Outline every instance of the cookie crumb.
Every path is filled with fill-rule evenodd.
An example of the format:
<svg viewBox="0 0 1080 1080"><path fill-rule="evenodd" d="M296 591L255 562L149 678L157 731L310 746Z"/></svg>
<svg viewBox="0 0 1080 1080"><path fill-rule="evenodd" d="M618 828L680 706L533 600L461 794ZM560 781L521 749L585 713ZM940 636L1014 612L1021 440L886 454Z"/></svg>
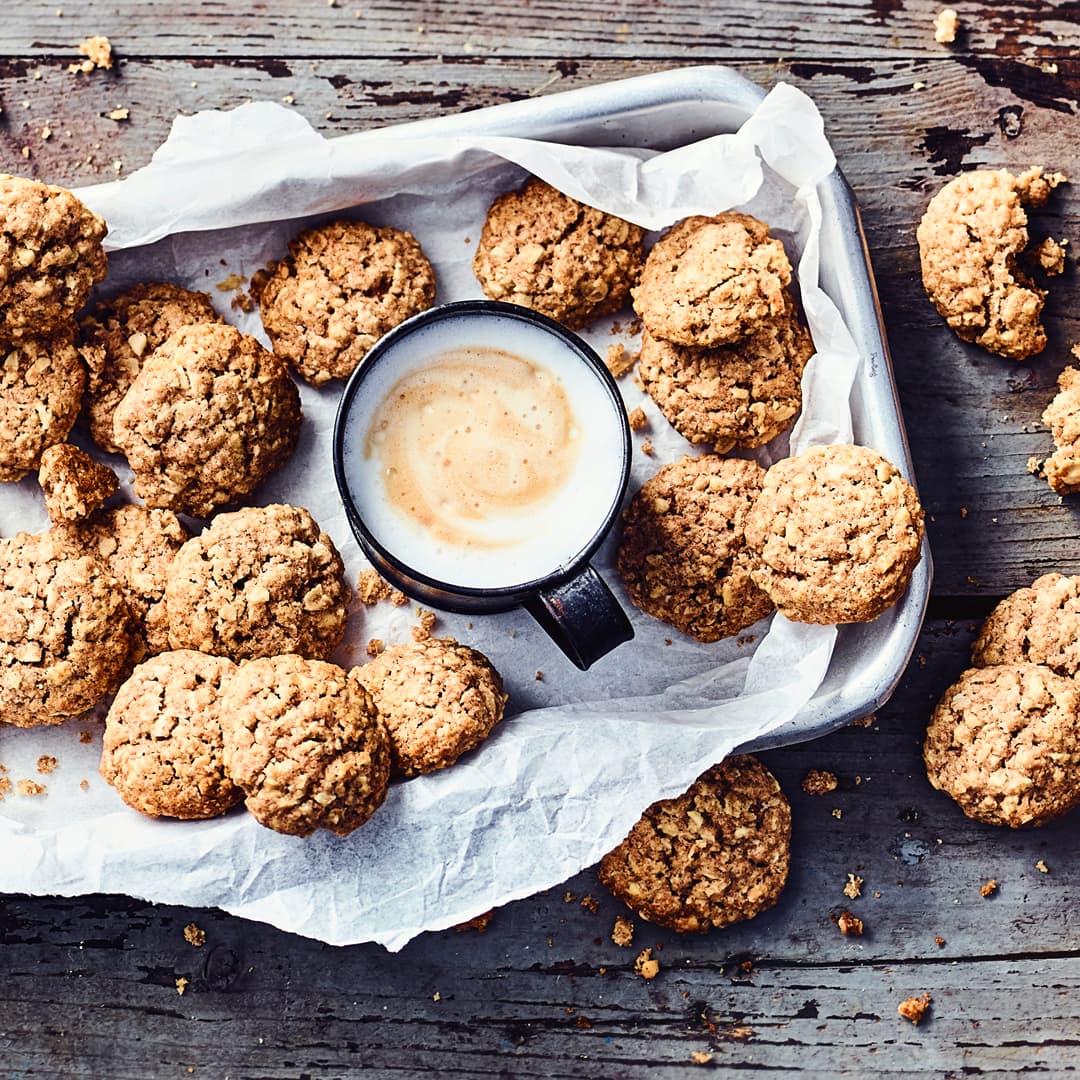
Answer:
<svg viewBox="0 0 1080 1080"><path fill-rule="evenodd" d="M690 1059L694 1064L701 1065L705 1065L713 1060L714 1054L709 1052L699 1051L692 1051L690 1054Z"/></svg>
<svg viewBox="0 0 1080 1080"><path fill-rule="evenodd" d="M841 933L846 936L862 936L864 931L864 926L863 921L846 910L843 910L837 919L837 925Z"/></svg>
<svg viewBox="0 0 1080 1080"><path fill-rule="evenodd" d="M581 906L595 915L599 910L599 901L589 893L581 899Z"/></svg>
<svg viewBox="0 0 1080 1080"><path fill-rule="evenodd" d="M592 1022L584 1016L578 1016L575 1021L575 1026L580 1030L588 1030L592 1028Z"/></svg>
<svg viewBox="0 0 1080 1080"><path fill-rule="evenodd" d="M429 611L422 608L417 608L418 624L411 628L411 633L413 640L419 643L426 641L431 638L431 631L437 622L437 617L433 611Z"/></svg>
<svg viewBox="0 0 1080 1080"><path fill-rule="evenodd" d="M83 791L89 790L89 783L87 779L81 779L79 786Z"/></svg>
<svg viewBox="0 0 1080 1080"><path fill-rule="evenodd" d="M950 44L955 42L960 23L957 11L951 8L946 8L941 11L934 20L934 37L936 42L943 44Z"/></svg>
<svg viewBox="0 0 1080 1080"><path fill-rule="evenodd" d="M998 884L996 879L989 879L980 887L980 895L985 898L992 896L998 890Z"/></svg>
<svg viewBox="0 0 1080 1080"><path fill-rule="evenodd" d="M612 941L619 947L629 947L632 945L634 929L634 924L629 918L620 915L616 916L611 936Z"/></svg>
<svg viewBox="0 0 1080 1080"><path fill-rule="evenodd" d="M1043 463L1037 456L1032 456L1028 458L1027 466L1027 470L1030 474L1038 476L1041 472Z"/></svg>
<svg viewBox="0 0 1080 1080"><path fill-rule="evenodd" d="M824 770L811 769L805 775L802 782L802 789L807 795L818 796L834 791L838 785L838 779L834 773Z"/></svg>
<svg viewBox="0 0 1080 1080"><path fill-rule="evenodd" d="M837 807L832 809L831 813L834 818L838 819L838 820L842 818L842 809Z"/></svg>
<svg viewBox="0 0 1080 1080"><path fill-rule="evenodd" d="M618 343L608 346L605 365L612 377L617 379L622 377L633 367L636 357L627 350L624 344Z"/></svg>
<svg viewBox="0 0 1080 1080"><path fill-rule="evenodd" d="M112 48L109 39L102 35L95 35L87 38L79 44L78 49L79 53L86 57L84 61L67 66L70 73L91 73L95 68L104 69L111 69L113 65Z"/></svg>
<svg viewBox="0 0 1080 1080"><path fill-rule="evenodd" d="M577 898L571 891L567 890L564 894L563 901L568 904L575 902Z"/></svg>
<svg viewBox="0 0 1080 1080"><path fill-rule="evenodd" d="M186 941L193 946L200 947L205 944L206 938L206 932L195 923L190 923L183 928L183 935Z"/></svg>
<svg viewBox="0 0 1080 1080"><path fill-rule="evenodd" d="M542 682L544 681L544 672L541 670L537 670L535 677L535 681Z"/></svg>
<svg viewBox="0 0 1080 1080"><path fill-rule="evenodd" d="M946 939L940 936L936 936L934 940L936 945L940 948L946 944Z"/></svg>
<svg viewBox="0 0 1080 1080"><path fill-rule="evenodd" d="M925 993L920 997L912 997L901 1002L897 1008L899 1015L917 1025L925 1016L933 999L929 993Z"/></svg>
<svg viewBox="0 0 1080 1080"><path fill-rule="evenodd" d="M47 790L46 785L27 779L17 781L17 790L20 795L30 797L36 797L45 794Z"/></svg>
<svg viewBox="0 0 1080 1080"><path fill-rule="evenodd" d="M1033 255L1038 265L1047 276L1057 276L1063 273L1065 268L1065 241L1059 242L1050 237L1045 237L1033 251Z"/></svg>
<svg viewBox="0 0 1080 1080"><path fill-rule="evenodd" d="M175 980L176 990L179 996L183 996L187 987L189 984L189 980L184 977L180 977Z"/></svg>
<svg viewBox="0 0 1080 1080"><path fill-rule="evenodd" d="M125 107L119 107L109 111L105 114L107 118L116 122L128 121L130 117L129 109Z"/></svg>
<svg viewBox="0 0 1080 1080"><path fill-rule="evenodd" d="M648 419L642 407L638 406L629 412L628 417L628 421L631 431L637 432L648 426Z"/></svg>
<svg viewBox="0 0 1080 1080"><path fill-rule="evenodd" d="M494 909L491 909L472 918L454 926L455 932L462 932L474 930L478 933L485 932L494 915Z"/></svg>
<svg viewBox="0 0 1080 1080"><path fill-rule="evenodd" d="M79 734L79 742L82 744L89 744L92 740L93 736L89 731L83 730Z"/></svg>
<svg viewBox="0 0 1080 1080"><path fill-rule="evenodd" d="M1049 874L1049 868L1044 860L1040 859L1034 864L1036 869L1043 874Z"/></svg>
<svg viewBox="0 0 1080 1080"><path fill-rule="evenodd" d="M366 648L366 652L368 656L373 658L381 654L385 648L383 640L378 638L371 638L367 644Z"/></svg>
<svg viewBox="0 0 1080 1080"><path fill-rule="evenodd" d="M748 1026L735 1026L721 1033L725 1038L741 1041L745 1041L751 1038L754 1034L754 1030Z"/></svg>
<svg viewBox="0 0 1080 1080"><path fill-rule="evenodd" d="M650 457L654 456L654 447L652 441L646 438L641 445L641 450L644 455Z"/></svg>
<svg viewBox="0 0 1080 1080"><path fill-rule="evenodd" d="M358 599L364 606L373 606L382 600L390 598L393 591L391 586L372 567L362 571L357 579L356 594Z"/></svg>
<svg viewBox="0 0 1080 1080"><path fill-rule="evenodd" d="M847 877L847 881L843 889L844 895L851 899L857 898L861 896L861 889L864 882L863 878L853 873L848 873Z"/></svg>
<svg viewBox="0 0 1080 1080"><path fill-rule="evenodd" d="M639 975L646 981L650 981L658 975L660 969L658 961L652 958L652 948L644 948L635 959L634 968L635 973Z"/></svg>
<svg viewBox="0 0 1080 1080"><path fill-rule="evenodd" d="M42 774L51 774L56 768L58 763L57 758L49 755L41 755L37 762L37 771Z"/></svg>
<svg viewBox="0 0 1080 1080"><path fill-rule="evenodd" d="M11 792L12 786L11 780L5 776L0 776L0 801L4 801L4 797Z"/></svg>

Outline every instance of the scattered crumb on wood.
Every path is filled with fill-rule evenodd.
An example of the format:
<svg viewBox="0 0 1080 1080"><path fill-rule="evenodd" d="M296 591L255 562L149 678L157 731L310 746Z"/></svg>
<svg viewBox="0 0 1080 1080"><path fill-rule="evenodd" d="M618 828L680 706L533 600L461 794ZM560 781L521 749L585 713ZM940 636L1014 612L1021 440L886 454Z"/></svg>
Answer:
<svg viewBox="0 0 1080 1080"><path fill-rule="evenodd" d="M617 379L625 375L634 365L636 356L628 351L624 344L618 343L608 346L605 364L611 375Z"/></svg>
<svg viewBox="0 0 1080 1080"><path fill-rule="evenodd" d="M960 23L957 11L951 8L945 8L934 18L934 37L936 42L943 44L950 44L955 42Z"/></svg>
<svg viewBox="0 0 1080 1080"><path fill-rule="evenodd" d="M563 901L568 904L575 902L577 898L571 891L567 890L564 894Z"/></svg>
<svg viewBox="0 0 1080 1080"><path fill-rule="evenodd" d="M836 790L839 781L834 773L824 770L811 769L807 772L802 781L802 788L805 793L812 796L819 796Z"/></svg>
<svg viewBox="0 0 1080 1080"><path fill-rule="evenodd" d="M582 1015L576 1018L575 1025L579 1030L588 1030L592 1028L592 1023L589 1019Z"/></svg>
<svg viewBox="0 0 1080 1080"><path fill-rule="evenodd" d="M429 611L422 608L417 608L418 624L411 628L411 635L417 643L429 640L431 636L431 632L437 621L437 616L433 611Z"/></svg>
<svg viewBox="0 0 1080 1080"><path fill-rule="evenodd" d="M494 910L493 908L453 927L456 932L462 932L474 930L478 933L482 933L486 930L494 915Z"/></svg>
<svg viewBox="0 0 1080 1080"><path fill-rule="evenodd" d="M936 936L934 940L936 945L940 948L946 944L946 939L940 936Z"/></svg>
<svg viewBox="0 0 1080 1080"><path fill-rule="evenodd" d="M56 757L48 755L41 755L37 762L37 771L41 774L47 775L53 773L57 767L58 762Z"/></svg>
<svg viewBox="0 0 1080 1080"><path fill-rule="evenodd" d="M183 996L190 981L186 978L181 976L175 980L175 984L178 995Z"/></svg>
<svg viewBox="0 0 1080 1080"><path fill-rule="evenodd" d="M689 1056L692 1063L699 1065L705 1065L713 1060L714 1054L709 1052L699 1051L692 1051Z"/></svg>
<svg viewBox="0 0 1080 1080"><path fill-rule="evenodd" d="M847 881L843 889L844 895L850 899L854 899L861 896L861 890L864 880L861 876L849 872L847 876Z"/></svg>
<svg viewBox="0 0 1080 1080"><path fill-rule="evenodd" d="M1063 273L1065 268L1065 249L1066 241L1059 242L1050 237L1045 237L1035 249L1033 253L1038 264L1047 276L1057 276Z"/></svg>
<svg viewBox="0 0 1080 1080"><path fill-rule="evenodd" d="M652 441L649 439L645 439L641 445L641 450L644 455L650 457L654 456L654 447Z"/></svg>
<svg viewBox="0 0 1080 1080"><path fill-rule="evenodd" d="M992 896L998 890L998 884L996 879L989 879L980 887L980 895L985 898Z"/></svg>
<svg viewBox="0 0 1080 1080"><path fill-rule="evenodd" d="M18 780L16 786L19 794L23 796L32 797L40 796L45 794L47 790L46 785L37 782L29 779Z"/></svg>
<svg viewBox="0 0 1080 1080"><path fill-rule="evenodd" d="M631 430L635 432L639 431L648 426L648 419L643 409L639 405L629 412L628 417L628 422Z"/></svg>
<svg viewBox="0 0 1080 1080"><path fill-rule="evenodd" d="M912 997L901 1002L897 1008L899 1015L917 1025L925 1016L933 999L929 993L925 993L920 997Z"/></svg>
<svg viewBox="0 0 1080 1080"><path fill-rule="evenodd" d="M1040 859L1034 864L1036 869L1043 874L1049 874L1049 868L1044 860Z"/></svg>
<svg viewBox="0 0 1080 1080"><path fill-rule="evenodd" d="M595 914L599 911L599 902L595 897L588 893L580 902L582 907Z"/></svg>
<svg viewBox="0 0 1080 1080"><path fill-rule="evenodd" d="M634 968L635 973L641 976L644 980L649 981L655 978L658 974L660 969L658 961L652 958L652 948L644 948L635 959Z"/></svg>
<svg viewBox="0 0 1080 1080"><path fill-rule="evenodd" d="M130 116L129 108L123 107L119 107L109 111L105 114L107 118L116 122L121 122L129 120Z"/></svg>
<svg viewBox="0 0 1080 1080"><path fill-rule="evenodd" d="M747 1026L734 1026L719 1033L725 1038L740 1041L745 1041L750 1039L754 1034L753 1028Z"/></svg>
<svg viewBox="0 0 1080 1080"><path fill-rule="evenodd" d="M863 921L846 910L842 911L837 919L837 925L841 933L846 936L862 936L864 931L864 926Z"/></svg>
<svg viewBox="0 0 1080 1080"><path fill-rule="evenodd" d="M620 915L615 917L615 920L611 936L613 943L620 947L630 947L633 941L634 925L630 918Z"/></svg>
<svg viewBox="0 0 1080 1080"><path fill-rule="evenodd" d="M68 72L74 74L88 74L97 69L111 69L113 65L112 47L108 38L102 35L95 35L87 38L78 45L78 52L87 58L80 62L68 64Z"/></svg>
<svg viewBox="0 0 1080 1080"><path fill-rule="evenodd" d="M195 923L190 923L183 928L183 935L186 941L193 946L200 947L205 944L206 938L206 932Z"/></svg>
<svg viewBox="0 0 1080 1080"><path fill-rule="evenodd" d="M535 681L542 682L544 681L544 672L541 670L537 670L535 677Z"/></svg>
<svg viewBox="0 0 1080 1080"><path fill-rule="evenodd" d="M838 820L842 818L842 809L837 807L832 809L831 813L834 818L838 819Z"/></svg>

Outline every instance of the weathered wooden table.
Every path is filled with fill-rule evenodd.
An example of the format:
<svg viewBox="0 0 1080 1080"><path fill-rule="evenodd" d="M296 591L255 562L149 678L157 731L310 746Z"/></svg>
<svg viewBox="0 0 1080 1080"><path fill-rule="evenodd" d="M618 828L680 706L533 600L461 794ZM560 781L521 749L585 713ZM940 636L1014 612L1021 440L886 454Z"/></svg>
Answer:
<svg viewBox="0 0 1080 1080"><path fill-rule="evenodd" d="M446 113L689 63L729 63L764 86L787 79L817 99L838 157L861 202L936 560L936 589L915 660L891 703L868 725L764 756L793 801L794 874L780 905L751 923L688 940L638 922L637 945L655 945L662 973L648 984L632 973L634 952L610 942L615 905L588 870L558 889L498 910L487 932L429 934L394 956L375 946L334 949L214 912L158 907L122 897L0 900L0 1077L200 1077L286 1080L370 1075L674 1077L709 1069L770 1069L820 1075L1063 1075L1080 1069L1080 820L1076 815L1037 831L1011 833L971 823L925 780L918 746L931 703L964 667L973 628L998 597L1047 571L1080 572L1078 504L1057 499L1025 466L1050 445L1039 418L1079 331L1074 272L1057 281L1047 308L1051 345L1037 361L1017 366L959 344L934 313L920 289L914 229L930 192L964 167L1042 164L1080 175L1080 9L1070 3L959 4L964 29L953 47L933 41L931 0L771 0L761 3L494 0L484 5L378 0L279 0L233 5L206 0L6 0L0 13L0 168L63 183L91 182L144 164L177 111L233 106L250 99L286 100L328 134ZM68 74L77 43L90 34L108 35L120 61L111 73ZM1067 187L1037 219L1036 232L1076 238L1080 204ZM813 799L799 789L808 768L831 768L842 780L835 794ZM931 1014L917 1029L896 1015L899 1000L926 991L934 997ZM832 918L846 906L866 922L862 938L841 937ZM182 928L193 920L207 931L201 949L186 943ZM859 900L842 895L849 871L866 879ZM979 886L992 877L1000 887L985 900ZM127 122L107 118L117 106L131 110Z"/></svg>

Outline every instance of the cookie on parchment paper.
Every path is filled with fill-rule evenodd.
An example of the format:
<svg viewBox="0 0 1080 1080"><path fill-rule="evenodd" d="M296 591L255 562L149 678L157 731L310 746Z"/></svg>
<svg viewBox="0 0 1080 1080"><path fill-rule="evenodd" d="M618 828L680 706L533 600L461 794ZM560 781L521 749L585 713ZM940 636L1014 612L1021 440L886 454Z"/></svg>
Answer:
<svg viewBox="0 0 1080 1080"><path fill-rule="evenodd" d="M202 820L223 814L243 798L243 793L225 774L221 716L221 698L225 681L237 670L230 660L189 651L166 652L141 663L120 687L106 717L100 773L115 788L127 805L147 816Z"/></svg>
<svg viewBox="0 0 1080 1080"><path fill-rule="evenodd" d="M348 377L375 342L396 325L432 306L435 296L435 274L418 241L409 233L386 226L378 227L357 221L340 220L301 233L290 242L288 256L270 267L258 287L262 321L276 354L287 362L305 379L317 387L332 379Z"/></svg>
<svg viewBox="0 0 1080 1080"><path fill-rule="evenodd" d="M957 682L946 691L930 719L924 745L924 758L930 783L953 798L967 816L986 823L1016 828L1042 825L1080 805L1080 693L1074 680L1033 663L1010 663L966 670Z"/></svg>
<svg viewBox="0 0 1080 1080"><path fill-rule="evenodd" d="M702 932L752 918L776 903L786 883L790 861L791 809L775 778L754 756L735 756L705 772L683 796L654 803L634 826L625 840L603 858L599 868L600 882L644 919L680 932Z"/></svg>
<svg viewBox="0 0 1080 1080"><path fill-rule="evenodd" d="M203 323L181 327L151 354L114 412L114 440L133 468L135 491L149 506L205 517L249 494L290 457L298 441L301 416L299 394L282 361L253 338L226 324Z"/></svg>
<svg viewBox="0 0 1080 1080"><path fill-rule="evenodd" d="M194 649L239 660L289 653L325 660L343 639L349 597L342 560L329 536L322 531L307 510L281 504L250 508L219 514L203 533L184 544L169 569L165 600L169 639L173 649Z"/></svg>
<svg viewBox="0 0 1080 1080"><path fill-rule="evenodd" d="M652 337L686 346L713 348L740 340L759 330L764 321L784 316L788 301L785 291L793 273L782 243L769 235L768 225L749 215L730 211L713 217L693 216L676 223L654 246L646 261L639 284L634 290L634 307Z"/></svg>
<svg viewBox="0 0 1080 1080"><path fill-rule="evenodd" d="M392 646L368 663L351 672L367 689L390 733L393 771L398 775L413 776L451 766L461 755L481 744L501 719L507 699L499 673L482 653L449 639L432 638L422 642Z"/></svg>
<svg viewBox="0 0 1080 1080"><path fill-rule="evenodd" d="M66 442L48 448L42 453L38 471L38 480L43 492L47 512L52 523L75 522L87 519L118 487L118 478L111 469L95 461L79 448Z"/></svg>
<svg viewBox="0 0 1080 1080"><path fill-rule="evenodd" d="M369 819L385 798L390 768L389 736L365 688L337 665L292 655L282 655L245 662L227 682L222 701L226 772L246 793L245 805L262 825L290 835L306 836L320 828L345 836Z"/></svg>
<svg viewBox="0 0 1080 1080"><path fill-rule="evenodd" d="M519 190L501 194L489 208L472 267L487 297L532 308L575 330L601 315L617 312L627 303L641 269L643 229L624 220L581 203L534 176Z"/></svg>
<svg viewBox="0 0 1080 1080"><path fill-rule="evenodd" d="M709 455L697 458L687 457L661 468L634 496L623 517L623 533L617 556L616 568L634 604L647 613L706 643L737 633L772 611L772 603L750 577L756 558L745 543L744 528L752 505L760 493L765 471L755 462Z"/></svg>
<svg viewBox="0 0 1080 1080"><path fill-rule="evenodd" d="M900 598L920 557L925 515L913 487L900 475L899 470L873 449L846 444L813 447L798 456L779 461L767 471L761 493L746 522L746 542L759 558L752 572L753 580L767 593L780 612L794 621L823 624L865 622L877 617Z"/></svg>
<svg viewBox="0 0 1080 1080"><path fill-rule="evenodd" d="M164 282L138 283L123 293L100 303L80 322L79 349L90 373L84 407L92 439L103 451L121 453L114 439L113 419L115 410L149 357L166 339L183 326L207 322L222 323L207 294L192 291Z"/></svg>

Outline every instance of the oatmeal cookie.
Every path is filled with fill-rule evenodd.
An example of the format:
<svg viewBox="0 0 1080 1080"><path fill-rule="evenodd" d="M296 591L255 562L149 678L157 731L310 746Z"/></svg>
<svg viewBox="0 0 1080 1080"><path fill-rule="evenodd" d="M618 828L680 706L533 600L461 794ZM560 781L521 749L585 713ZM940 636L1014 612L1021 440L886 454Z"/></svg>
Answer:
<svg viewBox="0 0 1080 1080"><path fill-rule="evenodd" d="M113 419L115 410L149 357L166 339L183 326L198 323L223 321L214 309L208 295L163 282L139 283L127 291L97 305L93 313L81 321L79 348L89 370L85 408L90 434L99 447L108 452L119 453L121 448L114 442Z"/></svg>
<svg viewBox="0 0 1080 1080"><path fill-rule="evenodd" d="M422 642L393 646L352 673L369 692L390 734L393 772L398 775L413 776L450 766L463 754L479 745L501 719L507 699L500 676L484 654L448 639L431 638Z"/></svg>
<svg viewBox="0 0 1080 1080"><path fill-rule="evenodd" d="M752 918L775 904L786 883L790 861L791 809L775 778L755 757L735 756L705 772L686 793L674 799L658 801L648 808L624 841L601 860L598 877L610 891L643 918L679 932L702 932Z"/></svg>
<svg viewBox="0 0 1080 1080"><path fill-rule="evenodd" d="M643 330L639 367L641 383L676 430L692 443L710 443L717 453L725 453L736 446L756 449L792 425L801 407L801 379L803 370L814 350L809 334L799 321L793 302L788 296L785 315L761 322L759 329L737 343L712 349L682 346L658 339Z"/></svg>
<svg viewBox="0 0 1080 1080"><path fill-rule="evenodd" d="M225 774L220 708L223 685L237 669L229 660L189 651L163 653L139 665L119 689L106 718L100 772L128 806L148 816L203 820L223 814L243 798L243 793Z"/></svg>
<svg viewBox="0 0 1080 1080"><path fill-rule="evenodd" d="M110 510L93 514L87 521L52 530L66 549L75 555L91 554L103 560L119 584L132 617L133 638L130 661L135 664L145 657L170 650L168 624L164 596L173 560L190 535L172 511L126 505Z"/></svg>
<svg viewBox="0 0 1080 1080"><path fill-rule="evenodd" d="M38 480L43 492L47 513L54 523L82 521L99 508L105 500L117 490L118 478L112 470L96 462L80 449L66 442L47 448L41 455L38 473Z"/></svg>
<svg viewBox="0 0 1080 1080"><path fill-rule="evenodd" d="M489 208L472 266L486 296L533 309L577 330L598 316L618 312L627 302L641 269L643 230L625 220L580 203L534 176L519 190L501 194Z"/></svg>
<svg viewBox="0 0 1080 1080"><path fill-rule="evenodd" d="M298 441L301 412L298 390L280 359L231 325L205 323L182 327L153 352L114 412L114 439L135 472L134 490L149 505L207 518L220 507L246 496L290 457Z"/></svg>
<svg viewBox="0 0 1080 1080"><path fill-rule="evenodd" d="M259 292L262 321L276 354L288 362L304 378L317 387L334 378L347 378L379 337L408 318L432 306L435 295L434 270L412 234L389 227L376 227L360 222L343 220L300 233L290 244L288 257L270 267Z"/></svg>
<svg viewBox="0 0 1080 1080"><path fill-rule="evenodd" d="M85 303L93 286L105 277L106 257L101 243L107 231L104 220L88 210L69 190L25 178L0 174L0 341L9 342L52 335L68 325Z"/></svg>
<svg viewBox="0 0 1080 1080"><path fill-rule="evenodd" d="M38 535L22 533L0 541L0 720L20 727L53 724L86 711L119 684L130 646L130 617L118 583L102 560L90 554L72 558L60 539L50 532Z"/></svg>
<svg viewBox="0 0 1080 1080"><path fill-rule="evenodd" d="M1043 464L1043 471L1050 487L1059 494L1071 494L1080 491L1080 370L1069 365L1058 376L1058 392L1044 412L1042 419L1050 428L1055 445L1055 451Z"/></svg>
<svg viewBox="0 0 1080 1080"><path fill-rule="evenodd" d="M784 316L788 302L785 288L791 281L792 269L782 243L769 235L768 225L749 215L731 212L712 217L694 216L677 223L655 244L646 261L639 286L634 290L634 307L652 337L682 345L712 348L742 340L760 329L763 321Z"/></svg>
<svg viewBox="0 0 1080 1080"><path fill-rule="evenodd" d="M63 332L47 338L25 337L15 344L5 345L0 341L0 481L17 481L38 468L42 452L49 447L65 441L77 418L85 385L86 375L69 333Z"/></svg>
<svg viewBox="0 0 1080 1080"><path fill-rule="evenodd" d="M1029 587L1017 590L998 604L986 619L972 648L972 665L978 667L1024 662L1041 664L1061 675L1072 677L1080 673L1080 578L1051 573L1040 577Z"/></svg>
<svg viewBox="0 0 1080 1080"><path fill-rule="evenodd" d="M194 649L238 660L292 653L315 659L326 659L343 639L349 595L341 559L333 543L305 509L279 504L249 508L219 515L201 535L184 544L170 568L165 596L170 643L173 649Z"/></svg>
<svg viewBox="0 0 1080 1080"><path fill-rule="evenodd" d="M1025 359L1042 351L1047 341L1041 319L1046 293L1020 270L1017 263L1028 243L1027 217L1024 206L1042 206L1059 176L1044 177L1038 166L1017 177L1005 170L978 170L966 172L950 181L931 200L917 230L924 288L939 313L961 338L1009 359Z"/></svg>
<svg viewBox="0 0 1080 1080"><path fill-rule="evenodd" d="M743 532L749 511L760 491L765 471L755 462L711 456L685 458L661 468L636 494L624 515L622 539L617 556L617 569L635 606L701 641L711 642L735 633L767 615L773 608L768 598L750 579L755 558L745 544Z"/></svg>
<svg viewBox="0 0 1080 1080"><path fill-rule="evenodd" d="M245 662L226 685L222 700L226 772L246 793L245 805L261 824L282 833L306 836L320 828L345 836L368 820L385 798L389 774L389 736L365 688L338 666L289 654Z"/></svg>
<svg viewBox="0 0 1080 1080"><path fill-rule="evenodd" d="M777 610L794 621L825 624L872 621L900 598L920 557L925 515L913 487L901 476L897 468L870 448L842 444L814 447L795 457L782 460L767 471L761 493L746 522L746 542L761 559L752 572L752 579L769 595Z"/></svg>
<svg viewBox="0 0 1080 1080"><path fill-rule="evenodd" d="M967 816L986 823L1019 828L1043 824L1080 805L1080 693L1074 681L1033 663L1012 663L966 670L957 682L947 690L934 711L925 738L924 757L930 784L952 797Z"/></svg>

